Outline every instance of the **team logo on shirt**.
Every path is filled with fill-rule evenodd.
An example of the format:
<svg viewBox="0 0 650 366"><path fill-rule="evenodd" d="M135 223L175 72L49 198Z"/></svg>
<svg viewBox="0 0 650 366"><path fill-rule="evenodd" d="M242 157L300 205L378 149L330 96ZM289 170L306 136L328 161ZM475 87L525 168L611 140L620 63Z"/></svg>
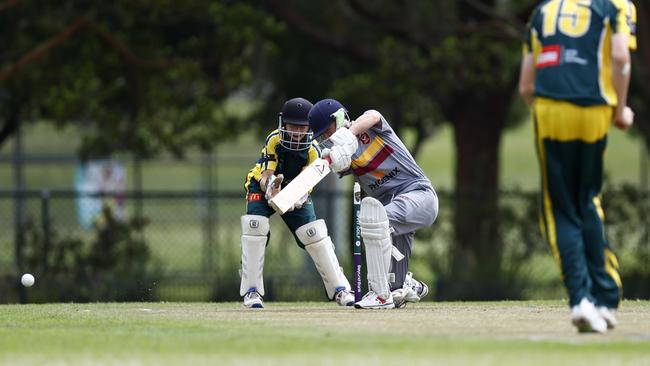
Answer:
<svg viewBox="0 0 650 366"><path fill-rule="evenodd" d="M358 136L358 139L365 145L369 143L370 141L370 136L365 132Z"/></svg>
<svg viewBox="0 0 650 366"><path fill-rule="evenodd" d="M560 64L561 60L561 49L562 49L561 45L549 45L543 47L537 59L536 64L536 68L543 68L547 67L556 66Z"/></svg>
<svg viewBox="0 0 650 366"><path fill-rule="evenodd" d="M579 51L576 49L567 49L564 53L564 62L569 63L574 63L582 65L587 65L588 63L587 59L584 59L586 58L580 56Z"/></svg>
<svg viewBox="0 0 650 366"><path fill-rule="evenodd" d="M251 202L261 201L263 199L263 195L260 193L248 193L247 198L248 201Z"/></svg>
<svg viewBox="0 0 650 366"><path fill-rule="evenodd" d="M400 170L396 167L395 168L385 175L379 179L369 185L369 188L374 191L392 179L400 174Z"/></svg>

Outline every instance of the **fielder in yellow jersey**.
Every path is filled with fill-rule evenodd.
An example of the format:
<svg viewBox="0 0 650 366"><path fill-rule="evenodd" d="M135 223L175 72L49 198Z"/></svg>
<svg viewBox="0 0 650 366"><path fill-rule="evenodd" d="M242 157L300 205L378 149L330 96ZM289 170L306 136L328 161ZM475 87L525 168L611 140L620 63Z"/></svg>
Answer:
<svg viewBox="0 0 650 366"><path fill-rule="evenodd" d="M532 106L536 135L536 144L542 176L541 226L554 256L561 266L563 281L568 291L572 322L582 332L604 332L618 324L613 311L618 307L622 289L617 259L605 238L603 223L604 215L599 196L602 187L603 159L610 124L625 129L631 125L633 114L626 104L631 69L630 52L631 27L635 24L634 5L628 0L546 0L541 3L532 14L526 36L519 85L521 95Z"/></svg>

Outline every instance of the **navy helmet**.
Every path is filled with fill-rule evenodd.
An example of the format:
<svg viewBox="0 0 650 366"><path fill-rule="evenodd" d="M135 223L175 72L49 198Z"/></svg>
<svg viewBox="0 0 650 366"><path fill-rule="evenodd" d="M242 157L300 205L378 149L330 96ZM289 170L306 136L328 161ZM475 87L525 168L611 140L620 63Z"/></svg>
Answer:
<svg viewBox="0 0 650 366"><path fill-rule="evenodd" d="M311 131L301 132L289 131L286 127L287 124L302 126L309 126L308 114L313 105L306 99L298 97L289 100L285 102L279 115L278 129L280 133L280 144L287 149L296 151L308 149L311 145L313 134Z"/></svg>
<svg viewBox="0 0 650 366"><path fill-rule="evenodd" d="M334 99L324 99L317 102L310 111L308 118L310 127L314 134L315 139L319 137L329 128L332 123L337 121L336 112L342 109L345 117L346 122L349 122L349 118L345 107L341 103ZM338 124L337 129L340 127Z"/></svg>

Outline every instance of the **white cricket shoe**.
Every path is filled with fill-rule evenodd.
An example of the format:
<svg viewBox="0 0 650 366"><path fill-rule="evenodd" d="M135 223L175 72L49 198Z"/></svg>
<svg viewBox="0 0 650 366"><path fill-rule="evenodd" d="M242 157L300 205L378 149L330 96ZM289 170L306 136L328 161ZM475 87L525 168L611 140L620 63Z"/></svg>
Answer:
<svg viewBox="0 0 650 366"><path fill-rule="evenodd" d="M360 309L391 309L395 307L393 299L391 295L386 299L384 299L379 296L373 291L371 290L358 302L354 304L355 308Z"/></svg>
<svg viewBox="0 0 650 366"><path fill-rule="evenodd" d="M344 288L335 293L334 299L339 306L353 306L354 304L354 296L348 291Z"/></svg>
<svg viewBox="0 0 650 366"><path fill-rule="evenodd" d="M419 302L423 298L428 294L429 290L427 285L423 282L415 279L411 272L407 272L404 282L403 287L395 290L392 293L392 295L396 308L400 308L405 307L408 302L415 303Z"/></svg>
<svg viewBox="0 0 650 366"><path fill-rule="evenodd" d="M261 295L257 292L256 288L252 288L244 295L243 302L245 307L250 308L264 308L263 300Z"/></svg>
<svg viewBox="0 0 650 366"><path fill-rule="evenodd" d="M618 322L614 314L615 310L614 309L610 309L604 306L602 306L598 308L598 312L603 319L604 319L607 324L607 328L610 329L614 329L618 324Z"/></svg>
<svg viewBox="0 0 650 366"><path fill-rule="evenodd" d="M572 323L577 327L579 332L583 333L588 332L592 332L605 333L607 329L607 324L596 308L593 303L586 298L583 298L580 303L572 308L571 315Z"/></svg>

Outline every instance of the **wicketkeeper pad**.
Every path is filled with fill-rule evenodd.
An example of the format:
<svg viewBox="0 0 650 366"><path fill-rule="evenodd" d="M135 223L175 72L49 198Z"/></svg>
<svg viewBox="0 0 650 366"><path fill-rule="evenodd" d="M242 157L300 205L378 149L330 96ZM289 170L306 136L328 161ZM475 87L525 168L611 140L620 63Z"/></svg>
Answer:
<svg viewBox="0 0 650 366"><path fill-rule="evenodd" d="M242 264L240 294L242 296L246 294L250 288L255 288L260 295L264 296L263 271L265 250L269 228L269 220L267 217L258 215L243 215L241 219L242 235L241 239L242 253Z"/></svg>
<svg viewBox="0 0 650 366"><path fill-rule="evenodd" d="M389 278L392 244L390 236L389 221L384 206L377 200L371 197L367 197L362 200L359 221L360 221L361 233L366 250L367 272L368 281L370 288L382 298L386 299L390 296Z"/></svg>
<svg viewBox="0 0 650 366"><path fill-rule="evenodd" d="M328 235L327 227L324 220L320 219L313 222L303 225L296 230L296 235L305 246L305 249L311 257L322 278L329 299L333 299L337 289L342 287L349 291L351 287L340 266L334 250L334 245Z"/></svg>

